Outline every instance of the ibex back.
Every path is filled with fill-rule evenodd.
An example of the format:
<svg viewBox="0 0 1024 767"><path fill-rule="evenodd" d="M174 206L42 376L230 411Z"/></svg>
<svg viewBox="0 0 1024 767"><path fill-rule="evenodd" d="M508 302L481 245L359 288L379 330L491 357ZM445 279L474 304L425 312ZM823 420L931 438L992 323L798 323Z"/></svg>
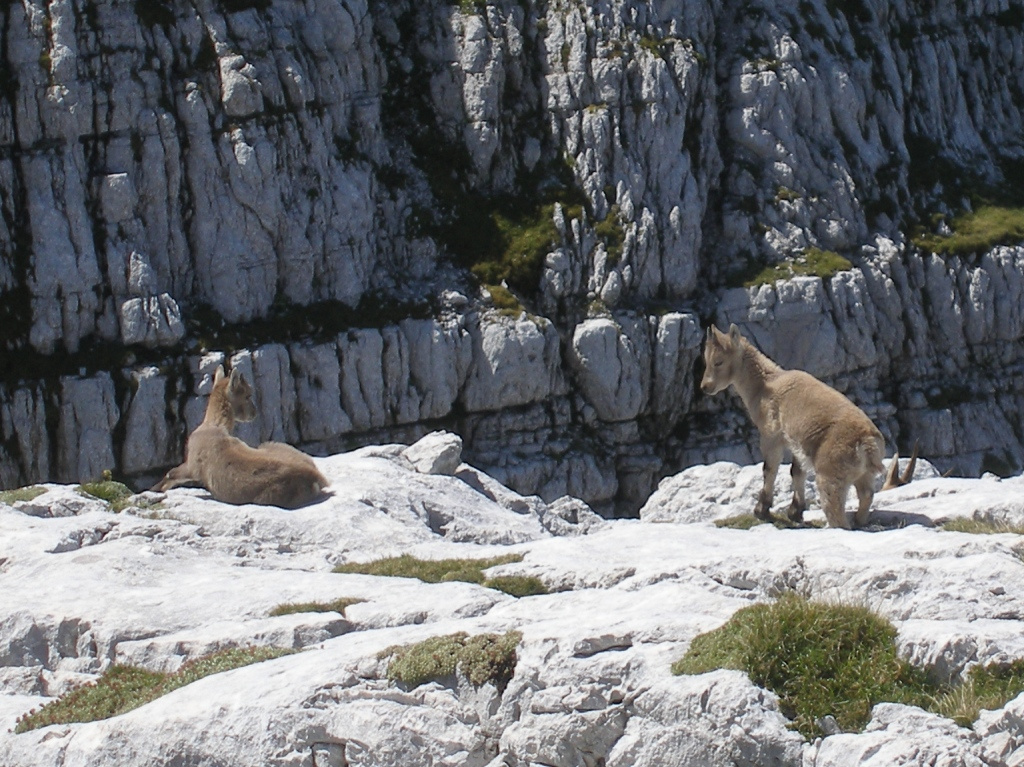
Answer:
<svg viewBox="0 0 1024 767"><path fill-rule="evenodd" d="M232 370L229 378L219 366L216 373L204 420L187 439L185 462L169 471L152 489L162 491L183 485L201 484L216 500L236 504L253 503L295 508L317 500L328 483L309 456L285 443L267 442L254 449L231 434L236 421L252 421L256 414L251 387L238 370Z"/></svg>
<svg viewBox="0 0 1024 767"><path fill-rule="evenodd" d="M881 434L865 413L842 394L803 371L784 369L753 347L733 324L726 335L713 327L708 329L704 355L706 368L701 387L706 394L716 394L731 385L737 392L760 433L760 445L764 460L764 483L755 508L755 516L769 520L777 473L784 451L788 447L793 456L791 472L794 492L788 515L794 521L800 521L806 508L805 487L807 468L813 467L826 519L832 527L850 528L845 511L846 496L851 485L856 489L859 503L855 518L857 527L867 523L873 498L875 477L883 471L884 440Z"/></svg>

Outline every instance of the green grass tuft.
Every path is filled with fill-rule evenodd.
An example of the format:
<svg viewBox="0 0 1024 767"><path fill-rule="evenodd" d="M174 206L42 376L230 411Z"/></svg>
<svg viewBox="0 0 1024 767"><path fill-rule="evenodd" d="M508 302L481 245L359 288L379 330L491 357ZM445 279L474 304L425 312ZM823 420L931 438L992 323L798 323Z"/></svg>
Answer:
<svg viewBox="0 0 1024 767"><path fill-rule="evenodd" d="M0 491L0 503L11 505L20 501L30 501L45 493L47 489L40 486L29 486L10 490Z"/></svg>
<svg viewBox="0 0 1024 767"><path fill-rule="evenodd" d="M357 598L341 598L326 602L284 603L273 608L269 613L270 618L284 615L315 612L337 612L343 615L347 607L365 601Z"/></svg>
<svg viewBox="0 0 1024 767"><path fill-rule="evenodd" d="M617 265L622 258L625 236L623 225L620 219L620 211L619 206L613 204L605 218L595 224L594 229L597 236L605 245L608 263L612 266Z"/></svg>
<svg viewBox="0 0 1024 767"><path fill-rule="evenodd" d="M791 279L798 276L816 276L824 279L829 279L839 272L851 269L853 265L849 260L834 252L811 247L806 249L799 255L769 266L761 267L755 264L745 273L739 276L739 282L744 287L755 287L765 284L771 284L779 280Z"/></svg>
<svg viewBox="0 0 1024 767"><path fill-rule="evenodd" d="M481 237L480 250L491 250L493 255L472 264L471 271L482 283L490 285L500 284L504 281L520 290L531 292L535 291L543 268L544 259L549 252L560 245L561 239L554 222L554 203L548 203L535 208L492 210L486 213L487 220L477 224L485 229L489 227L490 237ZM565 215L570 218L580 215L580 210L570 207Z"/></svg>
<svg viewBox="0 0 1024 767"><path fill-rule="evenodd" d="M945 236L930 233L920 234L913 239L914 244L923 249L939 255L963 255L987 251L996 246L1018 244L1024 241L1024 208L993 205L980 205L974 211L966 212L953 218L950 222L951 235Z"/></svg>
<svg viewBox="0 0 1024 767"><path fill-rule="evenodd" d="M935 697L930 709L941 715L952 719L964 727L970 727L977 718L981 710L997 710L1024 691L1024 659L1019 659L1007 665L993 664L971 668L962 684Z"/></svg>
<svg viewBox="0 0 1024 767"><path fill-rule="evenodd" d="M715 520L715 526L721 528L748 530L758 525L767 524L767 521L759 519L752 513L736 515L726 518Z"/></svg>
<svg viewBox="0 0 1024 767"><path fill-rule="evenodd" d="M517 659L516 649L522 637L519 632L511 631L502 635L486 634L470 637L463 632L428 639L416 644L390 647L380 654L381 658L391 656L387 671L388 679L412 688L430 681L440 681L452 676L458 671L477 687L491 681L501 690L513 676Z"/></svg>
<svg viewBox="0 0 1024 767"><path fill-rule="evenodd" d="M525 311L523 306L513 293L502 285L496 285L490 284L486 286L491 296L492 303L495 308L500 314L514 318L518 318Z"/></svg>
<svg viewBox="0 0 1024 767"><path fill-rule="evenodd" d="M930 691L925 674L897 656L895 627L866 608L819 603L794 595L787 595L774 602L740 609L723 627L696 637L685 656L671 667L674 674L696 674L720 668L744 670L754 683L779 694L782 711L793 719L796 729L809 738L821 734L816 721L824 715L833 715L844 731L860 730L868 722L873 704L883 701L922 704Z"/></svg>
<svg viewBox="0 0 1024 767"><path fill-rule="evenodd" d="M993 534L1010 533L1024 536L1024 526L1011 524L1007 522L963 517L959 517L947 521L941 525L941 530L946 531L976 534Z"/></svg>
<svg viewBox="0 0 1024 767"><path fill-rule="evenodd" d="M498 576L484 580L481 585L516 597L521 597L548 594L549 590L542 580L534 576L510 575L508 576Z"/></svg>
<svg viewBox="0 0 1024 767"><path fill-rule="evenodd" d="M684 657L671 666L674 674L695 674L723 668L745 671L754 683L777 693L783 713L793 719L795 728L808 738L821 735L817 720L831 714L845 732L860 731L869 720L872 707L878 702L895 702L916 705L969 727L982 709L998 709L1024 691L1024 658L1008 664L973 667L960 685L942 686L933 682L925 670L917 668L898 656L895 640L897 632L892 624L866 608L814 602L791 593L770 604L759 604L739 610L723 627L696 637Z"/></svg>
<svg viewBox="0 0 1024 767"><path fill-rule="evenodd" d="M748 530L762 524L769 524L768 520L761 520L751 513L747 513L717 520L713 523L718 527L743 530ZM823 528L826 524L820 520L804 521L800 523L795 523L787 518L773 515L770 523L779 529Z"/></svg>
<svg viewBox="0 0 1024 767"><path fill-rule="evenodd" d="M14 732L21 733L53 724L96 721L128 712L170 692L206 676L292 653L293 650L267 647L228 648L188 662L172 675L128 666L116 665L107 670L96 683L77 688L38 710L19 718Z"/></svg>
<svg viewBox="0 0 1024 767"><path fill-rule="evenodd" d="M540 579L530 576L501 576L487 579L482 572L498 565L523 561L523 556L518 553L487 559L460 559L422 560L410 555L403 555L367 563L349 563L336 566L332 572L346 574L364 574L384 576L415 578L430 583L457 581L474 583L506 593L516 597L547 593L547 588Z"/></svg>
<svg viewBox="0 0 1024 767"><path fill-rule="evenodd" d="M78 487L79 491L85 494L107 502L115 512L120 512L129 505L127 499L135 494L132 490L122 483L108 479L101 480L103 481L84 483Z"/></svg>

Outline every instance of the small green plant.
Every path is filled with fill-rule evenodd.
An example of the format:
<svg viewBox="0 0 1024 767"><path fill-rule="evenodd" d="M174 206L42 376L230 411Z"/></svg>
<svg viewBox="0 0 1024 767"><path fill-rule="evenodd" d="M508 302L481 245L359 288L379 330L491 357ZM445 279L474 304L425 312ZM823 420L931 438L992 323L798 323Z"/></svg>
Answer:
<svg viewBox="0 0 1024 767"><path fill-rule="evenodd" d="M940 526L943 531L959 532L975 534L991 534L1010 533L1024 536L1024 525L1017 525L1006 522L966 517L959 517L948 520Z"/></svg>
<svg viewBox="0 0 1024 767"><path fill-rule="evenodd" d="M486 214L488 221L476 224L488 229L488 235L483 240L494 255L472 264L471 271L483 284L496 285L504 281L520 290L535 291L543 266L544 257L561 243L561 239L554 222L554 203L548 203L533 209L521 209L493 210ZM576 206L566 206L566 218L578 217L583 210Z"/></svg>
<svg viewBox="0 0 1024 767"><path fill-rule="evenodd" d="M743 530L748 530L759 525L766 524L768 521L760 519L753 514L747 514L736 515L714 521L715 527Z"/></svg>
<svg viewBox="0 0 1024 767"><path fill-rule="evenodd" d="M524 309L521 303L512 292L502 285L486 285L487 289L491 296L492 304L501 315L517 318L523 313Z"/></svg>
<svg viewBox="0 0 1024 767"><path fill-rule="evenodd" d="M970 669L963 683L935 697L930 709L955 721L963 727L970 727L977 718L982 709L998 709L1024 691L1024 660L1019 659L1007 665L993 664L986 666L976 666Z"/></svg>
<svg viewBox="0 0 1024 767"><path fill-rule="evenodd" d="M597 236L605 245L608 263L613 266L621 260L625 236L622 224L620 220L620 210L617 205L613 205L604 219L595 224L594 229Z"/></svg>
<svg viewBox="0 0 1024 767"><path fill-rule="evenodd" d="M332 572L414 578L430 583L457 581L475 583L516 596L547 593L546 587L541 580L531 576L501 576L489 579L484 576L483 571L497 565L520 562L524 557L518 553L487 559L461 559L421 560L408 554L367 563L349 563L336 566Z"/></svg>
<svg viewBox="0 0 1024 767"><path fill-rule="evenodd" d="M913 238L913 242L922 249L940 255L963 255L986 251L998 245L1018 244L1024 241L1024 207L1012 207L993 205L979 205L974 211L966 212L953 218L949 223L952 234L943 236L929 233L922 233Z"/></svg>
<svg viewBox="0 0 1024 767"><path fill-rule="evenodd" d="M80 484L78 489L80 493L108 502L114 512L121 512L129 505L127 500L135 493L125 485L110 478L110 472L108 471L104 473L104 480Z"/></svg>
<svg viewBox="0 0 1024 767"><path fill-rule="evenodd" d="M328 602L285 603L275 607L269 612L269 616L274 617L293 614L316 612L337 612L343 615L347 607L365 601L357 598L339 598Z"/></svg>
<svg viewBox="0 0 1024 767"><path fill-rule="evenodd" d="M820 734L816 720L825 715L833 715L844 731L859 730L867 723L873 704L883 701L923 704L932 690L924 673L899 657L896 646L896 628L866 608L822 603L789 594L770 604L758 604L739 610L723 627L696 637L684 657L671 667L674 674L696 674L720 668L744 670L754 683L779 694L782 711L793 719L796 729L809 738Z"/></svg>
<svg viewBox="0 0 1024 767"><path fill-rule="evenodd" d="M485 579L481 585L515 597L535 596L549 593L547 586L538 578L534 576L510 575L506 576L497 576Z"/></svg>
<svg viewBox="0 0 1024 767"><path fill-rule="evenodd" d="M391 647L383 651L379 657L391 657L387 671L388 679L412 688L430 681L440 681L452 676L458 671L477 687L490 682L502 690L514 673L517 657L516 649L521 639L520 632L510 631L502 635L484 634L470 637L464 632L427 639L417 644Z"/></svg>
<svg viewBox="0 0 1024 767"><path fill-rule="evenodd" d="M834 252L811 247L806 249L796 257L763 267L753 263L739 280L743 287L755 287L765 284L771 284L778 280L784 280L799 276L816 276L826 280L841 271L852 269L852 263L847 259Z"/></svg>
<svg viewBox="0 0 1024 767"><path fill-rule="evenodd" d="M639 42L640 48L649 52L658 57L663 57L663 41L650 36L645 35L640 37Z"/></svg>
<svg viewBox="0 0 1024 767"><path fill-rule="evenodd" d="M10 490L0 491L0 503L11 505L20 501L30 501L47 492L46 488L39 486L28 486Z"/></svg>
<svg viewBox="0 0 1024 767"><path fill-rule="evenodd" d="M209 675L290 654L293 650L267 647L228 648L188 662L173 674L154 672L130 666L116 665L107 670L96 683L77 688L38 710L19 718L14 732L21 733L53 724L96 721L128 712L178 688Z"/></svg>
<svg viewBox="0 0 1024 767"><path fill-rule="evenodd" d="M751 513L732 516L714 521L717 527L743 530L747 530L762 524L768 524L769 520L760 519ZM823 528L825 523L820 520L815 520L796 523L787 518L772 515L771 524L780 529L809 528Z"/></svg>

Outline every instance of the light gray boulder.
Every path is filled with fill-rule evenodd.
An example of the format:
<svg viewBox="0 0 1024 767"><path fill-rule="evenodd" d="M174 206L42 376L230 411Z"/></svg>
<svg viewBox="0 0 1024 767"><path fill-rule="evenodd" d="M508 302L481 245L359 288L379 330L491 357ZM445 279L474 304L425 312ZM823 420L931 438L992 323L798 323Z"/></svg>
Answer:
<svg viewBox="0 0 1024 767"><path fill-rule="evenodd" d="M112 469L116 466L112 431L121 414L116 402L112 377L104 372L93 377L66 377L61 380L59 419L57 429L57 474L64 481L93 481L101 478L104 471Z"/></svg>
<svg viewBox="0 0 1024 767"><path fill-rule="evenodd" d="M915 708L893 703L881 703L874 708L871 721L862 734L840 734L823 739L808 756L812 763L824 767L880 767L898 764L913 767L940 764L954 765L958 767L992 767L993 763L987 761L974 733L957 725L951 721Z"/></svg>
<svg viewBox="0 0 1024 767"><path fill-rule="evenodd" d="M620 319L598 318L585 320L574 329L570 351L570 362L582 394L601 419L607 421L624 421L634 419L647 405L650 388L650 368L647 363L651 358L650 342L646 332L646 323L640 319L625 317Z"/></svg>
<svg viewBox="0 0 1024 767"><path fill-rule="evenodd" d="M566 384L562 373L559 335L553 324L545 320L525 317L513 319L496 312L482 314L478 323L470 324L469 329L473 352L465 383L458 399L469 412L496 410L538 402L566 392Z"/></svg>
<svg viewBox="0 0 1024 767"><path fill-rule="evenodd" d="M454 475L462 462L462 453L463 441L458 435L445 432L434 432L425 436L412 445L402 451L400 455L408 461L416 471L426 474Z"/></svg>

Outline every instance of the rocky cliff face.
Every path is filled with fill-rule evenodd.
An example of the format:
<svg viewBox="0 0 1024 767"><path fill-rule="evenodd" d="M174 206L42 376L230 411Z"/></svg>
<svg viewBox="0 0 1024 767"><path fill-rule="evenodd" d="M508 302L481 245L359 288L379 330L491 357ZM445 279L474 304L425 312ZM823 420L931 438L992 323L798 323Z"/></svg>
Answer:
<svg viewBox="0 0 1024 767"><path fill-rule="evenodd" d="M748 424L734 403L703 402L692 390L703 322L736 321L783 364L808 368L848 392L877 418L893 445L918 441L939 466L969 473L1024 466L1020 428L1024 251L1011 247L940 259L908 244L912 227L960 208L975 189L1004 193L1018 184L1024 92L1024 7L1018 2L927 3L723 2L473 3L300 0L21 1L0 7L0 486L85 478L106 469L143 483L179 459L187 429L199 419L210 366L228 356L247 366L256 382L262 419L246 436L284 439L321 452L381 438L409 440L441 423L465 436L468 457L524 493L582 496L601 508L636 509L662 474L702 457L753 457ZM790 258L810 248L837 251L854 261L852 272L731 290L751 264ZM485 286L511 286L528 313Z"/></svg>

